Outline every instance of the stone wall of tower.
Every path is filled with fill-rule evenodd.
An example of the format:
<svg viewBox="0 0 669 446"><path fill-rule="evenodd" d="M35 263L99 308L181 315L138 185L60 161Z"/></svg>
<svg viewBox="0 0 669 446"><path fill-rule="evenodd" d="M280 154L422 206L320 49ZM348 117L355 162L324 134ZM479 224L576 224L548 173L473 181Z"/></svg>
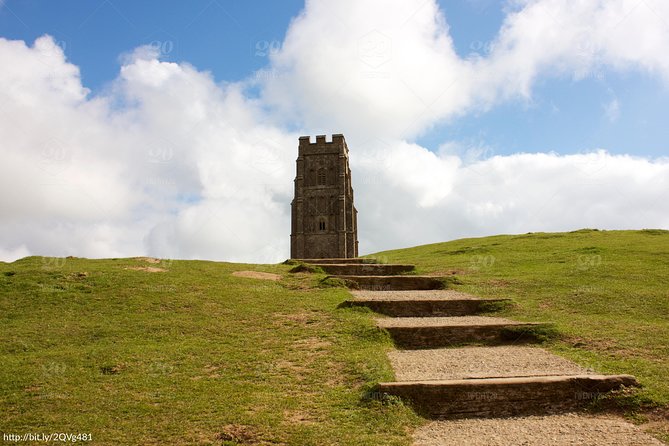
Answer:
<svg viewBox="0 0 669 446"><path fill-rule="evenodd" d="M291 258L297 259L314 258L349 258L358 256L357 227L357 211L354 206L347 145L342 134L334 134L331 141L326 141L325 135L318 135L315 142L311 142L308 136L299 137L298 155L296 166L295 191L294 198L291 204Z"/></svg>

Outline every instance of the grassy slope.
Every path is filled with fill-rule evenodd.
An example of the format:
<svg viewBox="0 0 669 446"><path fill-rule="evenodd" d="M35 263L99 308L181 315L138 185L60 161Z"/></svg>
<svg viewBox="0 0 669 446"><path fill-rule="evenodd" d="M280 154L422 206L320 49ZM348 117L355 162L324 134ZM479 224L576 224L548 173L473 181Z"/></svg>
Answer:
<svg viewBox="0 0 669 446"><path fill-rule="evenodd" d="M504 235L434 244L376 254L378 258L394 263L415 263L423 273L459 271L462 283L458 288L484 297L511 297L518 304L504 313L519 320L553 322L563 336L550 344L549 348L586 366L605 373L627 373L636 375L644 387L641 397L663 405L669 404L669 287L669 231L650 230L640 231L604 231L582 230L569 233L535 233L523 235Z"/></svg>
<svg viewBox="0 0 669 446"><path fill-rule="evenodd" d="M392 377L384 352L392 345L372 324L370 313L335 308L347 295L340 289L314 289L314 277L287 275L288 266L258 266L182 260L155 266L136 259L86 260L86 259L43 259L34 256L10 264L0 263L0 432L25 433L26 432L92 433L94 444L408 444L407 429L421 421L402 405L384 405L360 400L367 385ZM285 275L281 282L239 278L229 274L236 270L255 269ZM127 267L146 266L167 267L167 273L130 270Z"/></svg>
<svg viewBox="0 0 669 446"><path fill-rule="evenodd" d="M367 312L335 309L346 295L341 289L314 289L314 278L287 275L287 266L261 266L189 261L150 265L138 260L45 259L33 257L0 267L0 431L18 433L47 431L92 433L96 444L221 444L222 439L239 439L238 443L299 444L407 444L406 429L421 422L406 407L360 401L367 385L391 377L384 353L391 345L374 327ZM387 261L417 263L420 272L459 272L462 283L459 288L479 295L512 297L518 304L506 313L517 319L555 322L563 336L548 347L602 373L633 373L645 384L642 397L660 404L669 404L669 321L669 231L580 231L566 234L535 234L467 239L377 254ZM230 271L252 269L285 275L280 283L233 277ZM165 266L168 272L154 273L124 269L133 266Z"/></svg>

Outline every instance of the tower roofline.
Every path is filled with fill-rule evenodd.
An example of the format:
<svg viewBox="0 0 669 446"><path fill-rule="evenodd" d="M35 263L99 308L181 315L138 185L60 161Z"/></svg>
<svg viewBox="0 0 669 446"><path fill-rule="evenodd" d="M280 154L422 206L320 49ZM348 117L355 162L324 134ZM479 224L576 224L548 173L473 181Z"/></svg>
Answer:
<svg viewBox="0 0 669 446"><path fill-rule="evenodd" d="M331 140L327 142L327 135L316 135L315 142L311 142L311 136L308 135L299 137L299 144L302 145L330 144L337 143L344 141L344 135L340 133L336 133L331 135Z"/></svg>

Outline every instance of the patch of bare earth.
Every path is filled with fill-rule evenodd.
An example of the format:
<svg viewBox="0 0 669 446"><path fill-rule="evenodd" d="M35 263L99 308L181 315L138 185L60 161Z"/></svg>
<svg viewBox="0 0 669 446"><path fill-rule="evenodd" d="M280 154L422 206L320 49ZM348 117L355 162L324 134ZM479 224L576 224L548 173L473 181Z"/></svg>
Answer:
<svg viewBox="0 0 669 446"><path fill-rule="evenodd" d="M669 408L659 408L646 412L644 415L647 421L643 424L641 426L646 432L661 436L666 438L669 437Z"/></svg>
<svg viewBox="0 0 669 446"><path fill-rule="evenodd" d="M142 261L153 264L157 264L161 263L162 260L157 258L149 257L137 257L134 259L141 261Z"/></svg>
<svg viewBox="0 0 669 446"><path fill-rule="evenodd" d="M196 375L191 377L190 379L195 381L203 379L215 379L220 378L220 374L221 366L217 365L213 365L209 364L211 365L206 365L203 369L203 374Z"/></svg>
<svg viewBox="0 0 669 446"><path fill-rule="evenodd" d="M290 424L315 424L318 420L317 418L303 411L299 410L284 410L284 419Z"/></svg>
<svg viewBox="0 0 669 446"><path fill-rule="evenodd" d="M334 322L326 318L318 312L313 312L301 311L303 312L291 313L276 313L272 314L273 324L278 327L313 327L318 326L322 328L325 327L331 327Z"/></svg>
<svg viewBox="0 0 669 446"><path fill-rule="evenodd" d="M222 431L217 436L217 440L234 442L240 444L258 444L260 436L254 429L252 426L236 424L228 424L222 428Z"/></svg>
<svg viewBox="0 0 669 446"><path fill-rule="evenodd" d="M280 280L281 276L277 274L255 271L236 271L231 274L236 277L252 278L255 279L276 281Z"/></svg>
<svg viewBox="0 0 669 446"><path fill-rule="evenodd" d="M329 341L314 337L297 340L292 344L299 349L314 350L325 350L333 344Z"/></svg>
<svg viewBox="0 0 669 446"><path fill-rule="evenodd" d="M287 373L299 381L303 381L310 372L309 367L305 364L285 359L282 359L275 362L274 365L275 368L283 373Z"/></svg>
<svg viewBox="0 0 669 446"><path fill-rule="evenodd" d="M654 355L652 349L636 348L632 348L621 345L612 340L606 339L587 339L576 337L570 337L565 340L573 347L590 351L601 352L627 358L647 358Z"/></svg>
<svg viewBox="0 0 669 446"><path fill-rule="evenodd" d="M166 272L167 270L163 268L156 267L140 266L137 266L133 267L127 267L124 269L131 270L142 271L155 273L156 272Z"/></svg>
<svg viewBox="0 0 669 446"><path fill-rule="evenodd" d="M504 288L508 287L511 283L510 281L502 279L491 279L487 281L486 280L486 284L493 287L497 287Z"/></svg>

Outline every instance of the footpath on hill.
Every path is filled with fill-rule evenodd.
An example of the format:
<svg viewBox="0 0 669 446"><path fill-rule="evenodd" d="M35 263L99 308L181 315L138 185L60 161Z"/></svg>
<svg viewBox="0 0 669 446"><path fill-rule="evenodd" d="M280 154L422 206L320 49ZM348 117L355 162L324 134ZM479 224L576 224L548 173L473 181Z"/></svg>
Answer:
<svg viewBox="0 0 669 446"><path fill-rule="evenodd" d="M638 386L636 379L629 375L601 375L538 347L537 342L547 330L545 324L522 323L507 319L478 315L483 311L496 308L505 299L484 299L443 288L445 283L432 277L396 274L412 270L410 265L384 265L364 264L358 259L340 259L317 265L350 285L353 297L344 305L368 307L381 314L376 324L390 333L398 349L388 354L397 381L378 384L378 393L400 397L413 405L417 412L433 420L417 430L413 436L415 446L463 445L663 445L658 441L621 417L605 414L586 414L581 409L598 397L615 390Z"/></svg>
<svg viewBox="0 0 669 446"><path fill-rule="evenodd" d="M504 390L490 388L482 392L469 389L466 396L492 406L492 411L484 418L461 418L432 421L414 432L414 446L469 445L493 446L520 445L662 445L662 443L620 417L608 415L589 415L574 412L519 416L504 418L493 413L502 396L496 393ZM476 379L561 377L594 375L594 372L536 346L512 344L488 346L481 345L439 348L405 349L389 352L389 358L394 369L397 382L435 382L453 380L463 381ZM486 324L514 323L506 319L480 316L432 317L426 315L421 318L378 318L379 327L405 326L426 327L441 322L464 328ZM438 301L446 302L453 299L476 299L478 298L447 290L433 291L404 291L400 293L389 291L352 291L356 304L370 300L425 300L427 295ZM594 396L584 389L580 395L577 390L575 396L586 401ZM515 401L519 407L529 401Z"/></svg>

